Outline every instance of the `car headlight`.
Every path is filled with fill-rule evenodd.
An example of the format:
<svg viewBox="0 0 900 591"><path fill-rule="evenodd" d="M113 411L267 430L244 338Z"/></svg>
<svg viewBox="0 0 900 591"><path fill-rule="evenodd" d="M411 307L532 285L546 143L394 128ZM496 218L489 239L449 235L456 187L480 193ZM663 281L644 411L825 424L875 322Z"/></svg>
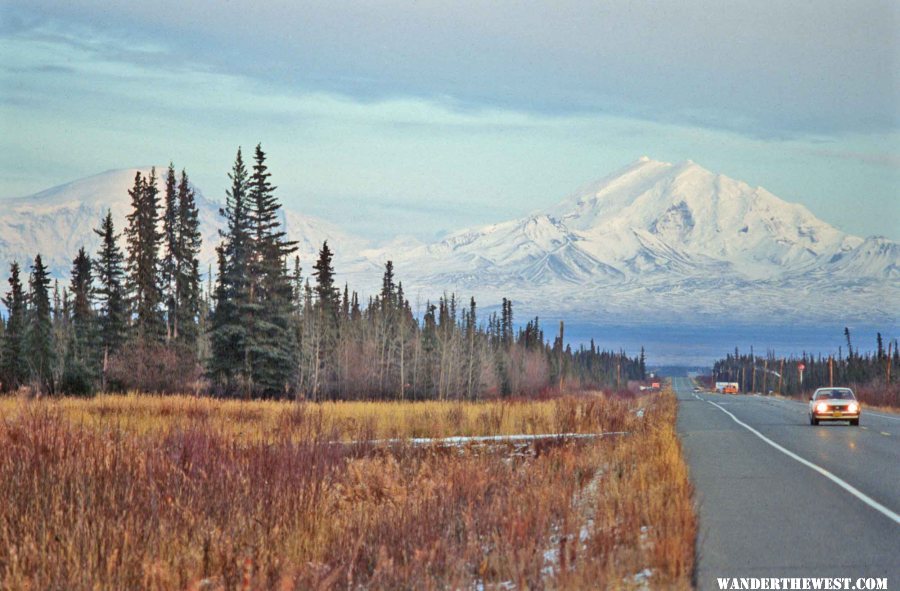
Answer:
<svg viewBox="0 0 900 591"><path fill-rule="evenodd" d="M853 402L848 405L848 412L852 414L856 414L859 410L859 406L857 403Z"/></svg>
<svg viewBox="0 0 900 591"><path fill-rule="evenodd" d="M824 402L820 402L816 407L816 411L820 413L824 413L828 411L828 405Z"/></svg>

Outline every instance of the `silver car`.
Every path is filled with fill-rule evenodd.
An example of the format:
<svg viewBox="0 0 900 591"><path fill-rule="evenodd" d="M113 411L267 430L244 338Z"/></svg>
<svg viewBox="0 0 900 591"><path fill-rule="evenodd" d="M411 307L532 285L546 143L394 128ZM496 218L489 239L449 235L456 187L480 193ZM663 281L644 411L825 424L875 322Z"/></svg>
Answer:
<svg viewBox="0 0 900 591"><path fill-rule="evenodd" d="M861 412L861 407L854 394L850 388L838 388L831 387L817 389L809 401L809 419L811 425L818 425L820 421L849 421L850 425L858 425Z"/></svg>

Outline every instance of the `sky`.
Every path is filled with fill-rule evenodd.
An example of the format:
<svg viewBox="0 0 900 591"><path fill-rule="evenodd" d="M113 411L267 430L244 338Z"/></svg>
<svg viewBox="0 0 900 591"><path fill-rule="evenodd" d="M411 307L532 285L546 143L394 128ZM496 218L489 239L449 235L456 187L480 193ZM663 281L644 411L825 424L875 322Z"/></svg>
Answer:
<svg viewBox="0 0 900 591"><path fill-rule="evenodd" d="M896 0L754 0L645 1L641 0L394 2L179 0L111 3L106 0L0 0L0 197L18 197L106 170L175 162L210 198L222 200L236 150L263 143L281 200L291 208L340 224L346 231L377 240L408 234L427 241L462 227L505 220L552 206L581 186L605 176L644 155L671 163L690 159L711 170L764 188L789 201L802 203L822 219L847 232L900 239L900 7Z"/></svg>

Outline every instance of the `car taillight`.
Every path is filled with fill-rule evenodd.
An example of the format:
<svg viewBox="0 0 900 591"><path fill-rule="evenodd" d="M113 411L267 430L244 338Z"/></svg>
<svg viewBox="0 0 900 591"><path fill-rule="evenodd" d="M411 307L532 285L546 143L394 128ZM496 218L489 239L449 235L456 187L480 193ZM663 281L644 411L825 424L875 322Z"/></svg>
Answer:
<svg viewBox="0 0 900 591"><path fill-rule="evenodd" d="M828 406L825 402L820 402L816 407L817 412L822 413L824 413L828 411Z"/></svg>
<svg viewBox="0 0 900 591"><path fill-rule="evenodd" d="M848 412L852 414L853 414L857 413L859 409L859 405L857 403L853 402L848 405Z"/></svg>

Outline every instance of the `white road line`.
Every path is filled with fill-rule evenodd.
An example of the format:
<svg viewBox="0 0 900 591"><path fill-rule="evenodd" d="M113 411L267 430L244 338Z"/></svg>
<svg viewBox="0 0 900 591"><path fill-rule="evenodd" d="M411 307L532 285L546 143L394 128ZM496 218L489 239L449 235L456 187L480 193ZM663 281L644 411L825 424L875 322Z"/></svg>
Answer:
<svg viewBox="0 0 900 591"><path fill-rule="evenodd" d="M866 414L876 416L890 420L896 421L900 421L900 418L896 417L889 416L884 414L871 411L867 411Z"/></svg>
<svg viewBox="0 0 900 591"><path fill-rule="evenodd" d="M741 421L733 414L714 402L706 400L711 404L726 414L734 421L780 452L821 474L872 508L878 511L900 526L900 515L866 495L848 483L827 470L805 459L770 439L749 425Z"/></svg>

